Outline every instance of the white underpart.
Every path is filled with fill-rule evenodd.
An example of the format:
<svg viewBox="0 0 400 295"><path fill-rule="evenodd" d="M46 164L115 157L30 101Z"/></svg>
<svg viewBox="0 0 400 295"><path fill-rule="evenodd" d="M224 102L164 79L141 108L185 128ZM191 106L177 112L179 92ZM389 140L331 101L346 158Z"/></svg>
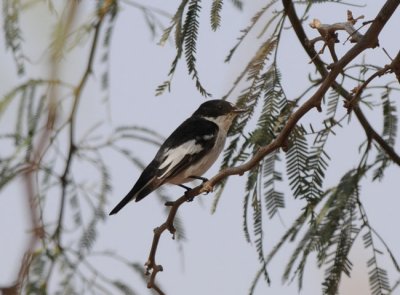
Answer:
<svg viewBox="0 0 400 295"><path fill-rule="evenodd" d="M207 117L203 118L218 124L219 131L213 148L200 160L198 162L191 165L179 174L167 180L168 183L176 184L180 184L192 181L194 180L189 176L201 176L214 164L224 147L227 133L236 114L228 114L228 115L215 118L211 117ZM169 155L174 155L173 163L168 170L170 170L187 154L194 154L202 150L202 145L196 145L193 141L189 141L191 148L189 149L189 145L185 144L172 150L167 151ZM168 158L163 162L160 168L165 167L171 162ZM209 139L214 135L207 135L203 138L206 140ZM162 177L168 172L165 172Z"/></svg>

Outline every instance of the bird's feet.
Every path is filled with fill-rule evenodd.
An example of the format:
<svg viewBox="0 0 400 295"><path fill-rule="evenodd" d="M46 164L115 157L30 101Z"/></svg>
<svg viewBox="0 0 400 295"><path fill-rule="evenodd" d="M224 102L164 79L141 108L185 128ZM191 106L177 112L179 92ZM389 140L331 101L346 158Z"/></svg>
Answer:
<svg viewBox="0 0 400 295"><path fill-rule="evenodd" d="M189 187L182 184L179 184L177 185L185 189L186 190L185 194L193 189ZM194 197L190 198L186 201L189 202L193 201Z"/></svg>
<svg viewBox="0 0 400 295"><path fill-rule="evenodd" d="M208 179L204 177L198 176L189 176L189 178L195 179L202 180L203 183L208 181Z"/></svg>
<svg viewBox="0 0 400 295"><path fill-rule="evenodd" d="M208 179L204 177L198 176L189 176L188 178L196 179L201 180L203 184L208 181ZM189 191L193 189L189 187L182 184L179 184L177 185L185 189L187 194ZM194 197L187 199L187 202L192 202L194 198Z"/></svg>
<svg viewBox="0 0 400 295"><path fill-rule="evenodd" d="M187 191L189 191L193 189L189 187L182 184L179 184L177 185L183 188Z"/></svg>
<svg viewBox="0 0 400 295"><path fill-rule="evenodd" d="M204 186L204 184L208 182L209 180L208 178L197 176L191 176L188 178L199 179L197 180L202 180L203 188L207 188L206 189L202 191L206 193L207 195L208 193L213 191L213 187L208 185Z"/></svg>

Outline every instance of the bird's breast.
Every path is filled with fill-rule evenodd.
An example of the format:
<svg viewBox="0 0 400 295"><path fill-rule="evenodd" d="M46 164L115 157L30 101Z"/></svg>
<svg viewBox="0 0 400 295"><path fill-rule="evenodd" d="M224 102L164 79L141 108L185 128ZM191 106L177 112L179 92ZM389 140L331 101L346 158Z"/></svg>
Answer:
<svg viewBox="0 0 400 295"><path fill-rule="evenodd" d="M172 178L167 180L168 183L176 184L180 184L192 181L194 180L189 176L202 176L215 162L222 151L223 150L226 138L226 132L219 132L218 136L212 149L200 159L196 162L191 165L186 169L177 175Z"/></svg>

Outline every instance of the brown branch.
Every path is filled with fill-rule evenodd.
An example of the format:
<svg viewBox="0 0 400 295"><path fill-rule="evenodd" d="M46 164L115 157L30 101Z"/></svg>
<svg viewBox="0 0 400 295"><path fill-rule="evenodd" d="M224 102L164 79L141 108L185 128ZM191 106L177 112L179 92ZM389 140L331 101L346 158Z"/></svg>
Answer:
<svg viewBox="0 0 400 295"><path fill-rule="evenodd" d="M355 43L362 39L363 35L359 33L354 27L358 19L359 20L365 17L362 15L354 19L351 11L349 9L347 12L347 20L346 22L330 24L323 24L317 19L313 19L313 21L309 24L312 29L317 29L321 36L328 41L330 37L332 37L336 31L341 30L345 30L351 37L350 42ZM335 40L336 42L336 35Z"/></svg>
<svg viewBox="0 0 400 295"><path fill-rule="evenodd" d="M13 285L5 287L1 287L0 290L3 294L7 294L12 295L21 294L23 283L27 276L33 259L34 250L38 241L44 238L45 232L37 211L38 193L35 184L35 175L40 166L42 155L46 148L48 141L49 143L53 125L56 119L56 109L53 99L55 96L55 91L53 86L49 94L48 118L46 127L37 142L36 147L33 143L32 151L28 151L27 159L27 166L23 174L27 199L27 204L31 225L32 233L26 247L26 249L22 259L17 278ZM77 5L77 2L73 2L69 7L66 19L66 23L67 31L74 17ZM54 62L52 70L52 79L55 75L54 74L58 71L58 67Z"/></svg>
<svg viewBox="0 0 400 295"><path fill-rule="evenodd" d="M309 25L312 29L317 29L322 38L315 38L309 42L314 45L314 43L320 40L324 41L324 45L320 51L319 54L323 53L326 46L328 47L334 62L337 62L338 60L335 50L335 44L339 42L337 30L345 30L349 35L350 41L353 43L360 41L363 36L354 28L354 24L356 24L357 20L364 18L364 16L360 16L354 19L351 11L349 9L347 12L347 20L346 22L330 24L322 24L319 19L314 19Z"/></svg>
<svg viewBox="0 0 400 295"><path fill-rule="evenodd" d="M287 15L300 42L306 52L313 61L314 64L321 75L324 79L328 74L328 72L324 65L305 33L291 0L282 0L286 15ZM394 150L372 127L359 107L355 107L353 110L357 118L364 130L369 141L374 140L387 154L391 159L393 161L400 166L400 157ZM377 29L381 30L384 26L380 26L384 20L385 24L387 20L395 10L399 4L397 0L390 0L392 1L387 1L372 24L368 31L376 31ZM351 100L352 96L348 91L335 81L330 85L334 89L343 97L347 100ZM378 34L373 34L372 36L368 35L367 38L376 38L371 42L376 42ZM400 63L400 56L398 55L397 57ZM365 37L361 40L367 40ZM366 43L371 41L362 41Z"/></svg>
<svg viewBox="0 0 400 295"><path fill-rule="evenodd" d="M174 236L175 230L173 225L174 219L179 208L185 202L194 198L202 193L207 193L212 191L214 186L227 177L233 175L241 175L255 167L265 156L277 149L285 147L286 143L291 132L295 127L298 121L313 108L319 108L323 97L327 91L332 85L345 66L366 49L374 46L380 32L398 5L398 1L389 0L379 13L377 17L380 21L374 22L361 40L352 48L338 61L327 75L317 91L302 105L290 116L286 124L276 139L266 146L261 147L251 159L240 166L227 168L223 170L206 182L185 193L185 194L174 202L167 203L171 208L166 221L159 227L154 229L154 235L149 257L145 265L147 270L146 273L151 275L148 284L148 288L153 288L160 294L165 294L160 290L155 288L155 281L157 273L163 270L162 265L157 265L155 258L160 238L163 232L168 229ZM287 3L292 4L290 0L282 0Z"/></svg>
<svg viewBox="0 0 400 295"><path fill-rule="evenodd" d="M98 41L101 25L105 17L113 8L115 4L114 0L106 0L97 11L97 22L94 26L94 34L92 43L90 49L89 56L86 68L80 80L78 85L74 88L73 93L74 94L73 103L69 117L62 128L56 131L56 134L62 130L65 126L69 126L69 149L63 173L60 177L61 185L61 197L57 223L55 230L52 237L55 241L59 249L62 250L61 236L63 224L63 218L65 209L66 197L66 191L68 184L68 176L70 172L72 161L76 151L76 147L74 139L76 114L78 109L79 102L84 88L89 77L92 72L93 63ZM49 282L54 270L56 259L52 259L45 281L46 285ZM49 148L50 144L46 147Z"/></svg>
<svg viewBox="0 0 400 295"><path fill-rule="evenodd" d="M60 177L61 185L61 199L56 229L53 236L57 243L60 248L61 246L60 234L62 229L66 198L66 191L68 184L68 180L67 178L70 172L72 161L76 151L76 147L74 139L76 118L77 111L82 92L90 74L92 73L93 62L98 42L98 38L101 26L106 12L99 10L99 18L94 28L94 35L89 55L87 66L80 81L78 85L74 90L74 98L72 107L70 115L68 120L69 126L69 148L64 170L62 176Z"/></svg>
<svg viewBox="0 0 400 295"><path fill-rule="evenodd" d="M386 65L385 67L380 69L373 74L362 84L354 89L353 88L354 95L352 99L346 101L344 105L348 110L349 114L358 101L362 93L369 83L375 79L375 78L380 77L390 71L390 65Z"/></svg>
<svg viewBox="0 0 400 295"><path fill-rule="evenodd" d="M207 186L205 182L205 184L200 185L189 191L188 191L182 196L174 202L168 202L164 205L170 206L170 210L166 220L162 225L154 229L154 234L151 248L149 256L147 262L145 263L146 271L146 275L150 275L147 287L155 290L161 295L165 294L161 290L155 283L155 279L158 272L163 271L162 265L157 265L155 257L156 255L159 242L161 236L164 231L167 230L172 234L174 239L176 230L173 224L175 217L180 206L184 203L192 199L200 194L204 192L208 192L212 190L212 186Z"/></svg>
<svg viewBox="0 0 400 295"><path fill-rule="evenodd" d="M390 65L391 70L395 73L396 77L400 84L400 51L399 51L395 58L392 61Z"/></svg>
<svg viewBox="0 0 400 295"><path fill-rule="evenodd" d="M36 157L40 152L40 148L45 146L40 142L37 147L29 153L29 158L34 158L28 164L28 166L23 174L26 193L27 209L28 209L32 232L22 259L18 273L17 278L11 286L0 287L0 293L6 295L14 295L21 294L21 289L24 281L29 271L29 269L33 259L33 255L35 247L38 241L44 237L44 233L43 226L38 216L37 207L37 197L38 195L34 183L34 175L38 168L35 164ZM41 139L46 142L47 142L50 132L45 131Z"/></svg>

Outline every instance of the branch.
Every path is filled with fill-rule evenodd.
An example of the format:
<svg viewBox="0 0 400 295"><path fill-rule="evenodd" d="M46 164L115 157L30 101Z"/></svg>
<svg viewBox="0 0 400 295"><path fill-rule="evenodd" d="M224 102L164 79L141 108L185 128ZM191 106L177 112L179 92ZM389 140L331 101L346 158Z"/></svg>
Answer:
<svg viewBox="0 0 400 295"><path fill-rule="evenodd" d="M0 288L1 294L20 294L23 283L27 276L33 259L34 250L39 239L43 239L45 235L45 232L41 221L37 211L38 195L37 190L35 187L35 174L39 168L42 155L46 148L46 144L50 141L50 136L52 131L53 123L56 118L56 114L54 104L52 100L54 93L49 93L50 97L48 111L48 122L43 132L31 151L28 151L27 162L27 166L23 174L26 194L27 205L32 228L31 227L32 233L25 250L18 273L16 281L10 286ZM69 7L67 18L66 31L73 20L77 7L77 3L73 2ZM57 67L54 63L53 73L57 71Z"/></svg>
<svg viewBox="0 0 400 295"><path fill-rule="evenodd" d="M166 220L161 226L154 229L154 234L151 248L149 256L147 262L145 263L146 271L146 275L150 275L147 287L155 290L161 295L165 295L161 290L155 283L155 279L158 272L163 271L162 265L157 265L155 257L156 255L159 242L161 236L164 231L167 230L172 234L174 239L176 230L173 223L178 210L181 205L186 202L191 200L202 193L207 193L212 191L212 186L207 185L208 181L198 186L187 192L182 196L173 202L168 202L164 205L170 206L170 210Z"/></svg>
<svg viewBox="0 0 400 295"><path fill-rule="evenodd" d="M74 90L74 98L70 116L68 120L69 126L69 148L66 162L63 174L60 178L61 184L61 201L59 210L57 226L53 236L57 242L58 246L61 247L60 234L62 229L63 219L66 197L66 191L68 184L68 177L70 170L72 161L76 151L76 147L74 139L75 127L76 116L77 110L82 93L82 92L90 74L92 73L92 69L94 57L96 50L98 42L98 38L102 22L103 22L106 11L100 10L99 13L99 18L94 28L94 35L90 51L89 58L86 69L78 85Z"/></svg>
<svg viewBox="0 0 400 295"><path fill-rule="evenodd" d="M291 0L282 0L285 11L301 44L306 52L312 60L317 69L323 78L324 78L329 74L324 65L305 33ZM353 110L356 116L363 128L369 141L374 140L387 154L393 162L400 166L400 157L373 128L368 121L362 111L359 107L355 107ZM362 42L366 42L367 38L375 38L375 44L377 39L378 34L399 4L399 2L395 0L388 0L386 3L378 14L371 26L362 40ZM330 86L334 89L343 97L348 101L352 100L352 95L339 84L336 81ZM400 52L393 61L397 66L398 72L394 73L400 73ZM379 30L379 32L367 36L368 32Z"/></svg>
<svg viewBox="0 0 400 295"><path fill-rule="evenodd" d="M299 120L314 107L320 109L321 101L327 91L335 81L336 77L340 74L345 66L366 49L375 46L377 38L382 29L398 5L398 1L393 0L389 0L379 13L375 21L370 28L358 43L354 46L335 64L330 72L326 74L325 78L318 90L302 105L290 116L286 124L278 136L269 144L260 148L250 160L243 164L236 167L227 168L221 171L209 180L187 192L181 197L175 201L166 203L167 206L172 206L166 220L160 227L154 229L154 235L149 257L145 265L147 270L145 273L151 276L148 282L148 288L152 288L157 291L160 295L164 294L155 284L156 275L163 270L162 265L157 265L155 258L160 238L163 232L168 229L174 236L175 230L173 223L177 212L180 206L187 201L190 200L203 193L208 193L212 191L214 186L229 176L234 175L242 175L254 167L267 155L279 148L285 148L289 136ZM291 0L282 0L287 4L292 5ZM316 59L317 63L322 61Z"/></svg>
<svg viewBox="0 0 400 295"><path fill-rule="evenodd" d="M370 76L364 83L359 86L354 88L352 92L354 92L354 95L352 99L346 101L344 106L348 109L348 113L350 113L352 109L356 104L365 88L367 87L369 83L375 79L375 78L380 77L390 71L390 65L386 65L386 66L380 69Z"/></svg>
<svg viewBox="0 0 400 295"><path fill-rule="evenodd" d="M391 70L395 73L396 77L400 84L400 50L394 59L393 59L391 64L390 65Z"/></svg>
<svg viewBox="0 0 400 295"><path fill-rule="evenodd" d="M358 17L354 19L351 11L349 9L347 12L347 20L346 22L330 24L322 24L320 20L315 19L309 24L312 29L317 29L321 36L313 39L309 42L314 45L316 42L321 40L324 41L324 45L320 51L319 54L323 53L325 47L328 46L329 50L335 63L338 59L334 48L335 44L339 42L338 35L335 31L341 30L345 30L349 34L350 42L355 43L361 40L363 36L354 28L354 26L358 20L364 18L363 15Z"/></svg>
<svg viewBox="0 0 400 295"><path fill-rule="evenodd" d="M347 32L350 36L350 42L355 43L361 40L363 36L353 27L359 19L363 19L365 17L362 15L354 19L351 11L349 9L347 12L347 20L346 22L330 24L323 24L317 19L313 19L313 21L309 24L312 29L317 29L321 36L327 41L335 32L339 30L343 30Z"/></svg>

